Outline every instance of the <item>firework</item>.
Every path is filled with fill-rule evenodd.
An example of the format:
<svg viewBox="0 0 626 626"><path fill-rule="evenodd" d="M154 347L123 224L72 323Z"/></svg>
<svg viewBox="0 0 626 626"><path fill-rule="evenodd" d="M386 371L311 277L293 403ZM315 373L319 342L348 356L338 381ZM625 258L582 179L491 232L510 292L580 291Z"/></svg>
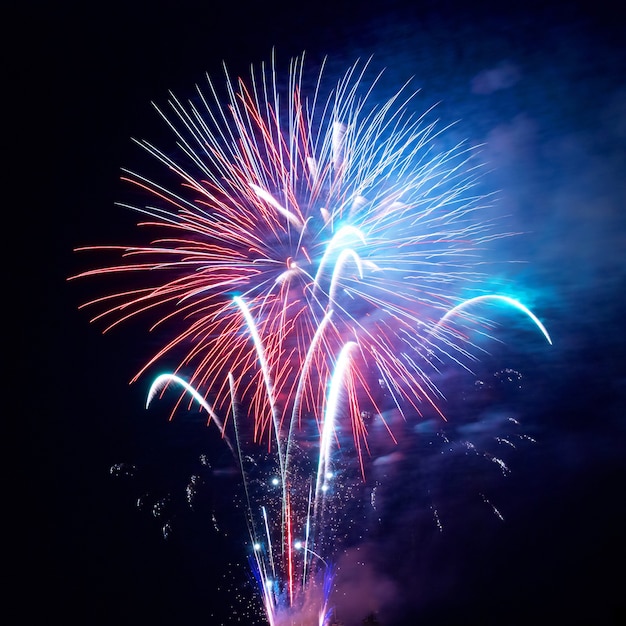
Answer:
<svg viewBox="0 0 626 626"><path fill-rule="evenodd" d="M335 451L339 446L352 451L358 474L365 479L369 429L375 419L383 422L394 439L393 430L383 417L390 408L410 419L429 411L444 419L441 396L433 377L439 366L450 360L465 367L474 356L469 323L491 328L491 320L473 314L480 303L512 305L550 339L543 325L527 307L507 295L482 293L476 258L497 234L481 214L489 199L475 191L482 170L473 150L464 143L441 149L443 128L412 112L417 94L408 83L389 99L377 103L375 94L380 75L369 78L372 63L355 63L336 81L326 80L323 65L311 84L301 56L291 62L285 85L274 63L251 69L249 78L233 80L225 69L224 89L210 79L186 104L172 95L168 110L156 109L176 137L176 155L145 141L136 142L176 180L167 186L128 170L123 176L150 204L123 205L145 216L140 226L157 235L145 245L80 248L121 253L124 261L82 273L78 277L121 274L138 279L137 286L86 303L108 330L130 318L145 316L168 340L135 376L134 381L165 360L177 363L170 373L157 376L148 395L147 405L168 387L180 387L180 402L198 402L218 428L240 463L247 501L252 559L269 624L287 623L296 612L300 623L328 623L338 506L350 491L351 479L336 480ZM277 495L270 496L255 484L274 471ZM256 446L268 465L248 452Z"/></svg>

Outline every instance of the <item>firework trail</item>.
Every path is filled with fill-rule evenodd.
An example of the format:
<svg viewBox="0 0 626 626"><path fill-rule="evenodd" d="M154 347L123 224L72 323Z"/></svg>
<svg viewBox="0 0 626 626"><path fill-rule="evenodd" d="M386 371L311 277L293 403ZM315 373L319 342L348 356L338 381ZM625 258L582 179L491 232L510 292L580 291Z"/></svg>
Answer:
<svg viewBox="0 0 626 626"><path fill-rule="evenodd" d="M309 91L303 56L292 60L285 85L273 61L251 71L248 80L231 78L226 69L223 89L210 79L187 104L171 95L168 110L156 109L176 137L176 156L145 141L137 141L177 182L167 186L128 170L122 177L150 202L140 206L122 204L144 216L141 227L158 234L145 245L80 248L121 253L124 261L81 273L73 278L105 275L138 278L137 286L84 304L98 310L92 320L106 321L105 331L137 315L151 320L151 330L170 328L170 338L135 376L134 381L168 357L178 363L171 373L158 376L149 392L147 405L169 386L183 387L173 414L184 398L203 407L239 460L247 499L252 558L269 624L298 623L325 624L329 621L330 563L337 550L328 513L343 497L334 469L334 453L339 447L353 449L359 473L365 478L369 428L390 406L408 417L433 412L443 419L442 396L432 378L440 364L450 360L466 368L475 351L466 325L479 323L489 330L493 321L473 314L480 303L512 305L550 340L544 326L527 307L506 295L483 293L475 262L484 247L499 235L480 215L489 200L474 191L481 172L473 150L462 143L450 149L438 149L442 128L411 111L416 94L407 84L385 102L376 102L373 94L380 75L368 80L370 62L353 64L337 81L326 81L323 65ZM279 495L270 497L257 488L253 476L259 466L249 451L254 446L272 461Z"/></svg>

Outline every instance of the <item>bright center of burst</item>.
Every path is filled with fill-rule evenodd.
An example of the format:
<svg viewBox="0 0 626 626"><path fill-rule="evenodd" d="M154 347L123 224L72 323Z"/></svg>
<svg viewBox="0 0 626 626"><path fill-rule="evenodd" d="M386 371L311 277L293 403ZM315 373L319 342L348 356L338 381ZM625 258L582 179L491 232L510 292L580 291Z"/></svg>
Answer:
<svg viewBox="0 0 626 626"><path fill-rule="evenodd" d="M280 482L278 478L274 477L271 481L271 484L275 486L279 485Z"/></svg>

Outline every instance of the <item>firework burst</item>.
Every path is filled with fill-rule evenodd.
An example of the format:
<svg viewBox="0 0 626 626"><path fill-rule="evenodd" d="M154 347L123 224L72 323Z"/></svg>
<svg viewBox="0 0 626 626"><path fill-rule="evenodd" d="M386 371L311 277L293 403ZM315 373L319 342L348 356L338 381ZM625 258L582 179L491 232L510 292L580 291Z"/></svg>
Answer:
<svg viewBox="0 0 626 626"><path fill-rule="evenodd" d="M224 91L210 79L186 104L172 95L167 110L156 109L177 138L175 155L144 141L136 142L178 181L166 186L128 170L123 177L151 203L125 206L145 216L140 226L158 234L147 245L86 248L122 252L123 262L82 273L76 277L124 274L139 278L138 286L85 303L109 329L141 314L170 338L137 374L135 380L167 358L178 363L171 373L158 376L148 394L148 404L168 386L182 389L179 404L190 397L206 410L239 460L246 490L253 561L269 623L276 624L315 605L304 623L327 624L333 526L321 522L348 487L334 483L333 449L350 442L359 472L364 478L370 420L381 419L390 407L403 415L420 415L425 409L445 419L433 375L446 359L466 367L474 348L465 326L471 319L490 328L490 321L474 315L483 303L513 306L550 338L538 319L522 304L505 295L481 293L476 261L488 241L504 235L480 217L488 199L474 191L481 171L473 149L462 143L445 150L438 148L442 131L426 114L412 114L416 93L407 83L389 99L378 103L374 95L380 75L368 79L371 63L357 63L336 81L327 81L322 66L310 90L303 57L292 60L286 84L280 82L275 62L251 70L249 78L233 80L226 71ZM244 450L255 444L273 459L279 495L263 503L251 477L257 464ZM476 290L468 300L460 295L475 286Z"/></svg>

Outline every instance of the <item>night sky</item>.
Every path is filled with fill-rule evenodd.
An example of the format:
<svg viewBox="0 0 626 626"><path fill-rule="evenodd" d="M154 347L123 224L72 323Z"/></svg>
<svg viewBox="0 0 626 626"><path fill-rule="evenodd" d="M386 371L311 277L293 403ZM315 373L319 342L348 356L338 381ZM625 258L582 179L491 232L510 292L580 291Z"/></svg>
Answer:
<svg viewBox="0 0 626 626"><path fill-rule="evenodd" d="M371 611L384 626L431 625L617 624L626 619L624 592L626 341L623 326L626 278L626 28L603 3L520 3L404 2L389 0L378 3L302 3L289 6L274 2L66 3L30 3L5 22L19 33L20 48L9 62L13 86L7 96L17 112L5 121L18 136L19 201L4 211L14 219L4 230L15 251L4 265L18 280L17 298L9 294L7 341L17 317L19 349L8 361L19 386L5 389L10 408L4 415L21 433L6 446L19 462L6 465L5 474L18 495L8 507L17 531L6 537L18 556L8 576L27 599L10 609L7 624L35 623L35 614L66 624L254 624L243 518L225 496L237 481L227 470L223 448L198 416L167 423L167 410L143 411L147 382L127 383L160 342L138 322L104 335L77 306L98 292L99 285L65 280L93 262L72 252L81 245L132 243L136 216L114 205L128 193L119 179L121 167L141 168L150 161L130 142L133 136L166 146L172 137L149 103L165 103L170 90L184 99L207 73L219 78L223 60L235 76L270 58L272 48L283 63L304 51L313 65L327 55L334 69L372 55L375 68L386 68L383 88L400 87L410 76L421 91L414 105L425 110L434 104L442 125L458 121L449 136L484 145L482 157L490 167L483 184L499 191L495 206L520 236L495 245L492 260L510 258L526 262L496 266L548 328L554 343L549 347L535 334L511 327L470 379L456 374L443 382L452 413L478 417L448 430L449 446L433 431L409 429L396 450L375 440L373 466L380 481L380 520L344 555L337 615L347 626L359 624ZM515 416L528 440L506 453L510 474L463 451L462 440L488 447L501 432L503 415ZM184 492L194 474L205 477L191 511ZM505 369L522 374L522 390L508 386ZM116 463L133 476L110 474Z"/></svg>

